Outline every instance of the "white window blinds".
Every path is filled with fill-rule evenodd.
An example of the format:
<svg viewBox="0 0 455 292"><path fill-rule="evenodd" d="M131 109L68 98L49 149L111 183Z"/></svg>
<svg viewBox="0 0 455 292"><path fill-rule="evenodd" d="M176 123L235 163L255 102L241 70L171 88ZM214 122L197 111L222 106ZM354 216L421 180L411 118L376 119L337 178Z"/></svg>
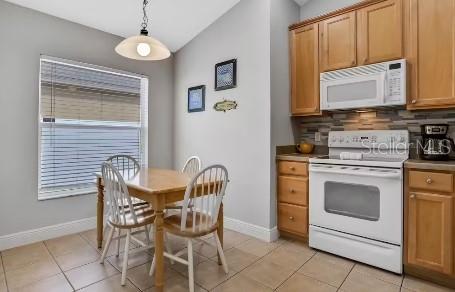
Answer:
<svg viewBox="0 0 455 292"><path fill-rule="evenodd" d="M96 192L94 172L99 172L102 163L109 157L116 154L127 154L133 156L144 166L147 162L147 96L148 80L138 75L49 57L41 57L40 86L40 134L39 199L47 199Z"/></svg>

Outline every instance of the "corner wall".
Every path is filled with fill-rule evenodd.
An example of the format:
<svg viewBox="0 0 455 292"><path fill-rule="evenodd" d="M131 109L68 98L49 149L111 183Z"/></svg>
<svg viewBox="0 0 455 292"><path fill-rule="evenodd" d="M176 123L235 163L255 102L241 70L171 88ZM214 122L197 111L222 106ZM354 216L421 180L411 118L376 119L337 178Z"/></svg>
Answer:
<svg viewBox="0 0 455 292"><path fill-rule="evenodd" d="M270 217L270 226L277 226L276 193L276 165L275 161L276 151L276 146L294 144L293 130L290 115L290 95L291 91L290 86L289 51L289 35L288 26L299 21L299 6L292 0L271 0L271 56L270 54L271 63L271 146L270 197L271 212Z"/></svg>
<svg viewBox="0 0 455 292"><path fill-rule="evenodd" d="M175 105L174 109L175 123L174 130L175 144L174 148L175 168L180 168L188 156L200 155L204 166L216 163L224 164L228 168L230 181L224 202L225 217L249 224L268 230L272 227L270 223L270 176L271 160L270 139L271 125L270 114L271 110L270 97L270 0L242 0L178 52L175 57ZM237 57L237 88L221 91L214 91L214 64ZM187 113L187 88L198 85L206 85L205 112ZM213 105L224 98L238 101L238 109L224 113L214 111Z"/></svg>

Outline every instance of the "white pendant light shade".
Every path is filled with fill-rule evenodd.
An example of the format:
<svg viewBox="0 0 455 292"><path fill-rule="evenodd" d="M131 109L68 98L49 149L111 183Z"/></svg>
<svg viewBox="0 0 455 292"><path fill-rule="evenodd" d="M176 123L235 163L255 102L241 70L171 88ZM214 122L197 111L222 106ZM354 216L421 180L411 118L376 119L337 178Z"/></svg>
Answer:
<svg viewBox="0 0 455 292"><path fill-rule="evenodd" d="M168 58L171 54L168 48L163 44L159 41L151 37L144 35L136 35L128 38L124 40L116 46L115 50L118 54L127 58L139 60L151 61L162 60Z"/></svg>

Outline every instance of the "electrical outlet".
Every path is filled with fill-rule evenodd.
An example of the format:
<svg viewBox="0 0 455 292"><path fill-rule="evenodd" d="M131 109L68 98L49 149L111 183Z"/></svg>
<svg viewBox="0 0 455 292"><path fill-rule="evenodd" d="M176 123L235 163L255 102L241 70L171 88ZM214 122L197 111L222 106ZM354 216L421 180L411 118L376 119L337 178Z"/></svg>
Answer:
<svg viewBox="0 0 455 292"><path fill-rule="evenodd" d="M315 138L315 142L321 142L321 136L320 132L316 132L315 135L314 140Z"/></svg>

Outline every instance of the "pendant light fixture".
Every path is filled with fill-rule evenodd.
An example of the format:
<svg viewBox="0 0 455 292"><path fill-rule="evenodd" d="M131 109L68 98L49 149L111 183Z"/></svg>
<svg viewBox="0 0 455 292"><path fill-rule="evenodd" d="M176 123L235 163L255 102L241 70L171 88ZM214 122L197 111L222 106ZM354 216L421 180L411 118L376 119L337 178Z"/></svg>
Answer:
<svg viewBox="0 0 455 292"><path fill-rule="evenodd" d="M141 25L140 35L133 36L126 39L121 42L116 46L115 51L120 55L127 58L138 60L154 61L168 58L170 55L170 51L166 46L156 39L152 37L148 36L148 29L147 31L148 19L146 10L149 0L143 0L143 21Z"/></svg>

